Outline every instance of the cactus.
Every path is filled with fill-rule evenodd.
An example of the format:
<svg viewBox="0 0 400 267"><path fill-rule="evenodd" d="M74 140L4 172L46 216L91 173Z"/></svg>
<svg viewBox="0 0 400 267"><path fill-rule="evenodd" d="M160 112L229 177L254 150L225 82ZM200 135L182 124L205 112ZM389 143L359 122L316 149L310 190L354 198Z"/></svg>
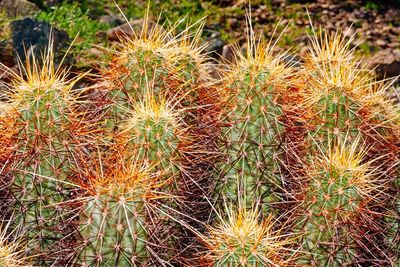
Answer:
<svg viewBox="0 0 400 267"><path fill-rule="evenodd" d="M300 262L309 266L340 266L349 265L355 262L360 244L358 238L362 236L358 230L371 214L367 206L380 196L380 188L385 186L379 184L379 176L371 166L371 162L363 162L366 151L359 144L358 136L350 146L344 141L332 147L326 155L320 155L310 162L307 182L302 192L299 216L297 220L297 229L301 230L303 247L309 254L304 254Z"/></svg>
<svg viewBox="0 0 400 267"><path fill-rule="evenodd" d="M161 231L166 227L163 223L167 216L157 203L163 199L172 198L172 196L164 193L162 188L171 181L164 180L154 172L148 164L143 162L142 156L134 158L124 156L118 153L109 158L101 156L95 170L89 169L85 176L88 197L84 199L84 205L80 222L80 233L83 239L82 245L78 249L77 263L83 266L153 266L155 260L160 264L169 260L165 258L172 254L163 255L159 254L163 247L168 245L168 240L155 240L161 235L156 231Z"/></svg>
<svg viewBox="0 0 400 267"><path fill-rule="evenodd" d="M68 200L73 192L67 181L70 170L77 163L78 155L78 144L84 144L79 136L84 135L88 137L86 125L75 108L78 95L74 95L70 90L77 80L66 80L67 73L60 68L56 69L53 64L53 56L51 43L41 62L28 56L26 68L19 66L24 72L24 77L14 73L14 79L11 89L6 95L10 106L5 112L2 117L3 124L0 133L2 141L7 140L6 146L1 149L6 152L0 158L4 159L3 163L2 176L5 180L11 173L13 179L8 189L13 198L13 204L11 212L17 214L9 228L23 238L32 239L28 246L31 255L38 254L43 256L37 258L37 264L45 264L52 261L48 258L51 253L56 258L58 252L62 253L62 240L68 241L68 233L72 231L64 222L68 220L68 208L63 203ZM61 261L66 258L60 256Z"/></svg>
<svg viewBox="0 0 400 267"><path fill-rule="evenodd" d="M153 166L154 171L166 176L176 174L180 172L179 161L176 154L179 153L178 145L183 139L183 133L185 128L180 116L179 111L173 110L174 102L161 98L159 103L150 89L142 101L134 105L133 111L127 117L124 124L120 128L119 139L121 143L124 138L132 153L139 153L139 157L143 158L149 166Z"/></svg>
<svg viewBox="0 0 400 267"><path fill-rule="evenodd" d="M283 114L282 103L286 91L289 85L288 81L292 70L282 62L284 55L272 56L272 47L263 40L256 42L254 36L249 37L247 55L238 54L235 64L227 74L226 84L227 90L226 96L227 110L225 123L229 124L222 138L227 141L223 149L226 159L222 166L222 174L217 182L215 193L217 197L221 196L225 200L234 202L238 199L245 198L245 206L251 206L254 201L263 208L259 208L263 213L268 210L268 203L275 201L273 193L273 189L281 186L281 178L280 161L283 153L282 138L284 131L284 126L280 119Z"/></svg>
<svg viewBox="0 0 400 267"><path fill-rule="evenodd" d="M316 140L320 144L326 145L331 141L335 142L344 137L350 141L360 134L363 139L370 138L369 142L382 143L392 134L391 130L398 119L398 114L387 107L394 107L392 101L384 97L388 88L393 82L376 82L372 76L361 63L361 59L355 56L353 49L348 48L353 38L346 41L340 33L330 34L326 33L312 39L312 44L309 52L305 58L304 72L299 73L307 77L307 81L302 92L302 104L305 110L305 119L310 131L310 140Z"/></svg>
<svg viewBox="0 0 400 267"><path fill-rule="evenodd" d="M208 226L208 235L200 235L200 237L206 245L208 249L201 257L198 266L230 267L249 266L254 266L258 267L265 266L295 266L296 252L290 248L294 243L295 238L283 232L283 229L277 229L278 221L270 214L265 219L260 220L261 213L255 208L250 209L240 208L234 208L232 205L222 216L216 226Z"/></svg>
<svg viewBox="0 0 400 267"><path fill-rule="evenodd" d="M69 79L71 72L53 66L52 45L39 60L27 55L26 67L20 66L22 74L12 73L13 79L0 101L0 209L7 208L0 220L9 224L0 234L0 266L149 266L360 266L383 265L399 266L399 203L400 107L385 96L394 80L376 81L350 47L351 37L347 42L340 33L321 35L311 39L311 46L299 68L288 64L285 53L273 54L274 44L250 33L245 54L237 48L235 61L219 73L222 79L211 75L214 68L203 51L200 39L204 21L200 21L176 34L177 25L162 27L150 21L148 9L140 32L132 28L132 37L123 36L110 54L111 60L95 79L94 90L76 89L79 78Z"/></svg>
<svg viewBox="0 0 400 267"><path fill-rule="evenodd" d="M330 235L333 240L324 242L332 246L323 253L321 249L317 254L322 254L313 259L318 266L319 258L331 253L329 265L342 264L348 262L379 263L386 262L390 263L390 248L379 240L388 235L389 223L383 219L387 209L391 209L389 203L393 203L393 193L389 186L396 174L396 165L399 158L397 125L400 118L398 108L386 95L387 89L393 84L394 80L377 82L361 63L360 58L356 57L353 50L349 48L352 38L346 41L340 33L330 34L326 33L311 40L312 45L305 59L303 71L298 74L305 76L304 80L298 79L304 85L299 85L301 98L299 102L302 110L297 116L303 125L309 130L309 134L304 140L303 161L305 174L309 171L307 166L314 165L314 156L322 151L326 151L334 147L342 145L344 139L350 147L358 136L369 148L363 159L371 164L370 168L379 171L378 184L382 185L378 194L364 203L368 212L375 216L364 216L363 220L358 221L359 234L354 232L355 226L351 226L349 230L341 230L335 240L332 234L326 233L328 239ZM362 231L366 232L364 239L359 238L356 244L354 235L359 235ZM301 187L310 187L309 183L305 185L301 182L294 182Z"/></svg>

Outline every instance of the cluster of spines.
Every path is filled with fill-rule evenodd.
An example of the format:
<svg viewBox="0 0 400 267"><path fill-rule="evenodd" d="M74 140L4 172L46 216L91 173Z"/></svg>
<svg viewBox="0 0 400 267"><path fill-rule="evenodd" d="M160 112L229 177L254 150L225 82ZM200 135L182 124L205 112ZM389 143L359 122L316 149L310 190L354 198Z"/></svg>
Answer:
<svg viewBox="0 0 400 267"><path fill-rule="evenodd" d="M214 226L209 226L207 235L199 235L201 239L206 245L208 249L204 254L201 254L197 266L239 267L251 266L255 266L259 267L264 266L296 266L295 260L297 256L297 252L292 248L295 243L295 238L289 234L285 234L276 219L271 215L267 216L262 219L260 211L255 207L243 207L239 202L238 206L226 206L223 214L219 215L217 220Z"/></svg>
<svg viewBox="0 0 400 267"><path fill-rule="evenodd" d="M0 266L9 267L26 267L33 266L29 264L30 260L25 254L24 247L25 249L24 241L19 239L18 237L12 237L12 234L8 230L10 223L6 225L0 225Z"/></svg>

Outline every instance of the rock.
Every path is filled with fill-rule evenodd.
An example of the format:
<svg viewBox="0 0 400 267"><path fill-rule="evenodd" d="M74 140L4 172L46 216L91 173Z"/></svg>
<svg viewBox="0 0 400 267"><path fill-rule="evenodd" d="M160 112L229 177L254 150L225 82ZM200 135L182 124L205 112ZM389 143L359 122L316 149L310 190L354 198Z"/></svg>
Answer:
<svg viewBox="0 0 400 267"><path fill-rule="evenodd" d="M301 58L295 55L291 54L288 54L281 59L291 67L299 68L301 67L303 62Z"/></svg>
<svg viewBox="0 0 400 267"><path fill-rule="evenodd" d="M205 49L204 52L209 54L212 58L219 59L221 55L225 44L220 38L220 34L219 33L215 33L213 34L212 34L209 41L208 40L208 45Z"/></svg>
<svg viewBox="0 0 400 267"><path fill-rule="evenodd" d="M380 51L367 61L367 63L371 68L375 68L376 75L381 79L385 77L392 77L400 75L400 50L385 49Z"/></svg>
<svg viewBox="0 0 400 267"><path fill-rule="evenodd" d="M0 41L0 62L5 65L9 67L13 66L15 64L13 54L13 49L12 44L10 41L6 40L2 41Z"/></svg>
<svg viewBox="0 0 400 267"><path fill-rule="evenodd" d="M107 31L107 36L110 41L118 41L122 38L130 38L135 34L133 33L140 34L143 26L144 20L142 19L135 19L137 20L132 20L119 26L113 28ZM150 21L148 28L148 32L156 25L154 22Z"/></svg>
<svg viewBox="0 0 400 267"><path fill-rule="evenodd" d="M379 39L376 41L376 45L378 46L382 46L382 47L387 45L387 42L385 40Z"/></svg>
<svg viewBox="0 0 400 267"><path fill-rule="evenodd" d="M12 46L13 45L15 61L17 62L18 56L24 63L25 59L25 50L29 53L35 53L36 58L40 58L42 54L48 46L50 38L52 35L54 53L55 55L55 62L59 63L64 56L65 51L68 47L71 41L68 35L65 31L61 31L51 27L49 23L39 21L29 18L24 19L11 22ZM68 64L72 64L73 60L71 56L66 58L64 63Z"/></svg>
<svg viewBox="0 0 400 267"><path fill-rule="evenodd" d="M102 23L107 24L113 27L121 25L124 23L124 19L117 15L104 15L100 17L99 20Z"/></svg>
<svg viewBox="0 0 400 267"><path fill-rule="evenodd" d="M225 62L228 63L233 62L233 61L235 57L235 51L233 47L231 45L227 44L225 45L224 45L222 49L221 59L225 64Z"/></svg>
<svg viewBox="0 0 400 267"><path fill-rule="evenodd" d="M33 3L29 2L25 0L0 0L0 12L4 11L6 12L8 16L12 17L21 16L27 16L31 15L39 10L37 6Z"/></svg>

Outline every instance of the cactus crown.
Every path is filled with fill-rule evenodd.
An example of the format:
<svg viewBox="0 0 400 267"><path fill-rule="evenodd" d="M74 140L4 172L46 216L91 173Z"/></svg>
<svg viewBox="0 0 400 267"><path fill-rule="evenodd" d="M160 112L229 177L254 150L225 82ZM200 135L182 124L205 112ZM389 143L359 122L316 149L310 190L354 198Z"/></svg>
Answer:
<svg viewBox="0 0 400 267"><path fill-rule="evenodd" d="M209 249L207 258L214 262L212 266L288 266L289 260L287 256L290 252L289 246L293 241L280 231L276 229L275 221L271 215L260 221L260 212L255 208L251 209L241 208L236 209L232 207L226 212L227 220L221 219L220 223L214 227L209 227L209 236L203 238Z"/></svg>
<svg viewBox="0 0 400 267"><path fill-rule="evenodd" d="M126 127L123 131L128 131L142 124L142 123L151 122L156 125L161 124L171 125L175 129L179 129L179 112L173 109L173 105L172 101L168 101L165 97L161 97L158 101L153 92L150 91L146 93L143 100L139 101L134 104L133 111L127 119Z"/></svg>
<svg viewBox="0 0 400 267"><path fill-rule="evenodd" d="M96 162L97 167L94 171L89 169L85 175L88 180L82 184L91 195L112 195L115 197L128 195L132 198L139 199L152 199L159 198L161 193L158 194L157 189L161 187L163 183L167 183L169 179L165 179L161 182L151 169L154 167L143 164L143 160L138 158L126 158L122 155L117 156L115 155L104 160L108 162Z"/></svg>
<svg viewBox="0 0 400 267"><path fill-rule="evenodd" d="M261 85L267 81L271 85L274 81L278 82L282 82L290 70L282 61L285 56L285 54L272 55L274 45L270 41L268 42L260 35L250 34L247 38L247 48L245 53L241 52L240 48L236 47L235 62L232 67L228 71L227 76L231 83L238 79L238 77L247 77L253 82L247 86L253 87L259 85ZM260 83L253 84L256 80Z"/></svg>
<svg viewBox="0 0 400 267"><path fill-rule="evenodd" d="M338 215L340 215L343 210L345 215L363 200L367 200L370 193L379 187L375 175L376 173L370 169L371 162L362 163L367 150L359 146L359 137L348 146L344 140L330 149L327 155L322 155L314 161L311 173L312 177L308 192L312 200L312 206L317 206L321 205L317 210L316 215L320 214L330 216L330 211ZM338 219L339 216L332 216L332 219Z"/></svg>
<svg viewBox="0 0 400 267"><path fill-rule="evenodd" d="M12 73L13 79L12 89L8 96L15 101L25 103L32 101L37 101L46 95L50 97L62 97L64 98L68 96L73 85L78 79L72 81L68 81L67 78L68 71L60 67L55 69L54 60L53 45L51 40L49 46L40 61L33 54L26 59L26 66L19 62L19 67L22 71L23 76L16 73ZM53 94L59 94L56 96Z"/></svg>
<svg viewBox="0 0 400 267"><path fill-rule="evenodd" d="M10 241L10 236L11 235L7 234L8 224L4 227L0 224L0 267L22 267L27 266L27 259L24 257L23 244L20 240L15 240Z"/></svg>

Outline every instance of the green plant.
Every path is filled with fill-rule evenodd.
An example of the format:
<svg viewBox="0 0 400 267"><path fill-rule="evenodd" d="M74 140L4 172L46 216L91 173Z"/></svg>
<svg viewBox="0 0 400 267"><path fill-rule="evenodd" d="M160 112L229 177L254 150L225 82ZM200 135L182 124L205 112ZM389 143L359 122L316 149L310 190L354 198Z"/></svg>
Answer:
<svg viewBox="0 0 400 267"><path fill-rule="evenodd" d="M381 7L380 3L379 3L375 1L366 1L365 5L366 9L375 10L379 10Z"/></svg>
<svg viewBox="0 0 400 267"><path fill-rule="evenodd" d="M7 14L5 10L0 10L0 41L2 40L6 40L10 39L11 35L11 33L9 25L10 22L16 19L18 19L18 17L16 17L10 18Z"/></svg>
<svg viewBox="0 0 400 267"><path fill-rule="evenodd" d="M108 30L108 26L88 17L88 11L83 12L81 8L78 4L70 4L66 2L48 10L49 11L41 11L36 15L36 19L48 22L57 28L66 31L71 38L79 37L73 47L73 51L76 55L89 48L93 45L101 42L96 35L100 31Z"/></svg>

